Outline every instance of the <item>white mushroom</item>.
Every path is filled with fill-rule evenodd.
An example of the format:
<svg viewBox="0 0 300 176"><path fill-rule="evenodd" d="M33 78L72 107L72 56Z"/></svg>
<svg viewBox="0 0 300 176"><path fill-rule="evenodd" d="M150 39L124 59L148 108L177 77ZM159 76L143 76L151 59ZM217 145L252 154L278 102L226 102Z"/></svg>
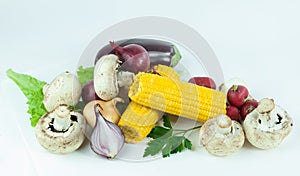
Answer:
<svg viewBox="0 0 300 176"><path fill-rule="evenodd" d="M95 66L94 75L94 83L95 91L99 98L103 100L110 100L118 95L119 91L118 87L117 72L121 62L117 56L113 54L108 54L110 55L105 55L100 58L97 62Z"/></svg>
<svg viewBox="0 0 300 176"><path fill-rule="evenodd" d="M232 120L227 116L222 114L215 118L211 119L210 119L204 123L200 130L200 144L210 153L217 156L225 156L233 153L237 151L243 146L244 142L245 139L243 130L241 125L237 122Z"/></svg>
<svg viewBox="0 0 300 176"><path fill-rule="evenodd" d="M50 152L55 153L61 153L59 154L68 153L74 151L79 148L82 144L85 138L85 134L86 122L84 117L80 113L69 110L67 105L61 105L51 112L46 114L39 119L38 123L35 128L35 134L37 139L41 146Z"/></svg>
<svg viewBox="0 0 300 176"><path fill-rule="evenodd" d="M46 109L49 112L53 110L59 106L59 105L64 104L71 106L75 106L78 102L80 98L81 94L81 86L79 81L77 77L74 75L68 72L64 72L57 76L50 84L46 84L43 88L44 99L43 102Z"/></svg>
<svg viewBox="0 0 300 176"><path fill-rule="evenodd" d="M273 99L263 98L259 103L258 107L246 116L246 118L243 124L246 136L249 142L254 146L261 149L269 149L276 148L290 132L293 126L293 122L291 118L285 110L274 103Z"/></svg>

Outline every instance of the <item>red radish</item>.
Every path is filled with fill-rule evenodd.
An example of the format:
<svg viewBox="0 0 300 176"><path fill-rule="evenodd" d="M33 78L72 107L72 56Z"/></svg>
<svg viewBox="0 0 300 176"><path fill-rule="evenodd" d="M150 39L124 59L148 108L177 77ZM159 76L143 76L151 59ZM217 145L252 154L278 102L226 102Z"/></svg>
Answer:
<svg viewBox="0 0 300 176"><path fill-rule="evenodd" d="M113 48L115 53L120 59L123 63L121 67L122 68L127 71L134 72L134 73L147 71L149 69L150 65L150 58L148 53L146 49L139 45L135 44L130 44L123 47L122 47L118 45L113 42L110 42L110 44Z"/></svg>
<svg viewBox="0 0 300 176"><path fill-rule="evenodd" d="M213 79L208 77L193 77L187 82L191 83L201 86L208 87L206 88L216 89L216 85Z"/></svg>
<svg viewBox="0 0 300 176"><path fill-rule="evenodd" d="M240 113L243 121L244 119L245 121L246 116L251 112L258 106L258 102L255 100L248 100L250 101L246 101L242 106L240 109Z"/></svg>
<svg viewBox="0 0 300 176"><path fill-rule="evenodd" d="M237 108L241 107L244 103L249 94L247 88L241 85L234 85L228 90L227 94L227 98L230 104L237 107Z"/></svg>
<svg viewBox="0 0 300 176"><path fill-rule="evenodd" d="M240 114L239 109L237 107L233 106L230 106L230 105L226 107L226 115L228 116L233 120L234 120L238 121Z"/></svg>

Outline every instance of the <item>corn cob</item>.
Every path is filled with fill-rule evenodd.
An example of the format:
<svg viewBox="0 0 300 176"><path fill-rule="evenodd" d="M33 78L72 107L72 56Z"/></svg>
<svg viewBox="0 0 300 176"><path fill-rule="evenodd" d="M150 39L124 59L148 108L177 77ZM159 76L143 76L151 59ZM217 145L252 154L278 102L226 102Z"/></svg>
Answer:
<svg viewBox="0 0 300 176"><path fill-rule="evenodd" d="M125 137L125 141L128 143L134 143L138 142L142 140L148 135L160 116L162 116L162 112L143 106L134 102L131 102L124 113L123 114L118 124L120 128L121 128L123 132ZM153 67L154 71L158 73L159 75L167 77L171 79L174 79L179 80L180 78L179 74L173 69L170 67L163 65L160 64Z"/></svg>
<svg viewBox="0 0 300 176"><path fill-rule="evenodd" d="M139 73L135 78L133 83L130 88L128 94L132 101L142 105L148 107L179 116L188 118L202 122L206 121L210 118L216 117L217 115L226 113L226 95L223 93L218 91L193 84L180 81L176 81L165 77L154 74L144 73Z"/></svg>
<svg viewBox="0 0 300 176"><path fill-rule="evenodd" d="M150 108L141 105L134 102L130 102L127 108L123 114L122 115L119 122L118 121L118 125L121 129L125 137L125 141L128 143L136 143L142 140L148 135L155 124L162 115L162 112L161 112L157 110L153 110Z"/></svg>
<svg viewBox="0 0 300 176"><path fill-rule="evenodd" d="M171 67L159 64L159 65L154 66L154 68L153 68L155 72L157 72L159 75L170 78L170 79L179 80L180 80L180 75L172 68Z"/></svg>

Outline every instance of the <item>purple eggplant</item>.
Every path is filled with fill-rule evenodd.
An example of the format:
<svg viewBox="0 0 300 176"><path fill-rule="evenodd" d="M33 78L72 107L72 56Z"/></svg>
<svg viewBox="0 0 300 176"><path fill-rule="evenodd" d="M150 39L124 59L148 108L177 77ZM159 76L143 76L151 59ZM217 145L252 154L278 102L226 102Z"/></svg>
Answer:
<svg viewBox="0 0 300 176"><path fill-rule="evenodd" d="M147 51L149 55L150 59L150 68L151 68L156 65L161 64L166 65L172 67L176 66L181 59L181 55L179 51L175 45L169 42L164 41L155 39L151 39L133 38L135 39L130 39L115 41L116 44L123 47L124 46L131 44L136 44L141 46L144 47ZM115 54L115 53L112 47L109 44L100 49L100 50L97 54L95 61L95 63L103 56L109 54Z"/></svg>

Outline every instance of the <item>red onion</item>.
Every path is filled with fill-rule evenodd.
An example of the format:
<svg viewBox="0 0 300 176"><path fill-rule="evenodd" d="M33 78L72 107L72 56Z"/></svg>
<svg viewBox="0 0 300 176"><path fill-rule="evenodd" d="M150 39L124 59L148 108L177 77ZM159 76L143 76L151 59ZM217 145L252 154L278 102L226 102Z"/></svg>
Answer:
<svg viewBox="0 0 300 176"><path fill-rule="evenodd" d="M90 144L91 149L97 154L101 156L105 157L109 159L112 159L119 153L123 146L125 141L124 136L120 128L115 124L106 120L97 109L99 105L100 104L94 106L96 117L96 124L92 132Z"/></svg>
<svg viewBox="0 0 300 176"><path fill-rule="evenodd" d="M143 47L139 45L135 44L130 44L123 47L122 47L118 45L113 42L110 42L110 44L113 48L115 53L120 59L123 63L121 66L121 68L127 71L133 72L135 73L140 72L144 72L148 70L150 66L150 58L148 53L146 49Z"/></svg>

